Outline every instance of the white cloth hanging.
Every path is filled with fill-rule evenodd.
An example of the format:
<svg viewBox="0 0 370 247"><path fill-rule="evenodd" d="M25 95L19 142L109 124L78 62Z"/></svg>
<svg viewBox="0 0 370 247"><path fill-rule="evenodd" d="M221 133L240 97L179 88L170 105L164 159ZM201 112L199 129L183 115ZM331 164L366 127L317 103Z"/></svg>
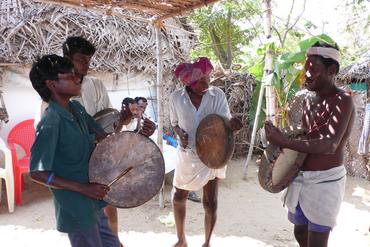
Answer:
<svg viewBox="0 0 370 247"><path fill-rule="evenodd" d="M363 127L361 135L359 140L358 149L358 154L359 154L363 155L368 153L370 149L370 103L367 103L365 107L365 115Z"/></svg>

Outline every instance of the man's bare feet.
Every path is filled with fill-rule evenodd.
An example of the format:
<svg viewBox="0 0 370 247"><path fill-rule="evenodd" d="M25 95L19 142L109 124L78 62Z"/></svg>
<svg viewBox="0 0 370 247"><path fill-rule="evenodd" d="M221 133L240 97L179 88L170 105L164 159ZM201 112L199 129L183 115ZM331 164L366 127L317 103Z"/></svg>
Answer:
<svg viewBox="0 0 370 247"><path fill-rule="evenodd" d="M205 243L201 246L204 247L209 247L212 246L208 243Z"/></svg>
<svg viewBox="0 0 370 247"><path fill-rule="evenodd" d="M178 240L178 242L174 245L172 246L175 247L187 247L188 246L186 240Z"/></svg>

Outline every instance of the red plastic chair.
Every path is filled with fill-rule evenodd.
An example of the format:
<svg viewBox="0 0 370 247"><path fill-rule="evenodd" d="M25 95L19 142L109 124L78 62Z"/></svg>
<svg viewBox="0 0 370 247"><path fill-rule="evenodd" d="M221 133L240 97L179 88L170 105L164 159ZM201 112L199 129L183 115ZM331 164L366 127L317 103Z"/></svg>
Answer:
<svg viewBox="0 0 370 247"><path fill-rule="evenodd" d="M14 179L15 199L16 205L20 206L22 203L22 191L24 190L24 186L23 173L29 173L30 154L30 150L34 142L35 138L34 119L30 119L21 122L14 126L10 132L9 132L7 140L9 149L10 149L12 156L13 167ZM20 159L18 159L15 145L17 145L23 149L26 155Z"/></svg>

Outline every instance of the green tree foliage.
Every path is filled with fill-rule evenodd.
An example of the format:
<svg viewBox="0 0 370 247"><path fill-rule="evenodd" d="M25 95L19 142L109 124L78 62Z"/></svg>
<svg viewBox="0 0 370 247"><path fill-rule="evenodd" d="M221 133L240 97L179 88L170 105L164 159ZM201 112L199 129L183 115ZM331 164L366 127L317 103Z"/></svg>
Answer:
<svg viewBox="0 0 370 247"><path fill-rule="evenodd" d="M342 23L339 23L338 28L340 31L343 38L343 42L341 42L341 52L342 58L341 65L346 66L357 61L359 57L368 51L370 46L370 1L359 0L348 1L340 1L336 9L339 13L343 15Z"/></svg>
<svg viewBox="0 0 370 247"><path fill-rule="evenodd" d="M303 33L294 28L301 19L304 13L306 8L306 0L300 1L290 0L290 9L285 19L283 19L276 17L272 27L274 35L278 38L279 43L278 45L280 49L284 52L288 52L292 51L291 49L295 47L298 42L304 37L304 33ZM307 20L305 24L306 28L310 28L315 27L313 23ZM294 13L296 8L300 12ZM275 1L274 0L275 4L279 4L279 1Z"/></svg>
<svg viewBox="0 0 370 247"><path fill-rule="evenodd" d="M260 21L256 21L256 17L259 17L261 9L259 1L247 0L225 0L210 6L199 9L190 16L190 19L199 30L199 43L192 53L192 57L205 56L212 58L214 60L218 60L224 69L230 69L233 63L240 63L243 59L243 47L247 45L262 32Z"/></svg>

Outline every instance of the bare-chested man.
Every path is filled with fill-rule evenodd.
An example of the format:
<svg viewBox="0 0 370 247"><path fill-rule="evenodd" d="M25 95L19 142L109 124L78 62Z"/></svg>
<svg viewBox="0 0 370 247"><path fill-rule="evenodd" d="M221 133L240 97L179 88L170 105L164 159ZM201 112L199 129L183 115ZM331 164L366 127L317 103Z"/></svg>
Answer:
<svg viewBox="0 0 370 247"><path fill-rule="evenodd" d="M283 136L278 128L274 127L271 122L266 122L265 127L267 140L283 148L287 148L308 154L304 162L302 170L287 190L285 201L289 211L288 218L294 225L294 234L296 239L301 247L323 247L327 245L330 232L336 223L336 219L344 193L346 177L346 171L343 164L344 147L352 127L355 113L353 103L350 95L335 86L335 77L339 70L339 47L317 42L307 53L305 83L307 88L315 93L314 97L306 98L303 105L302 126L308 130L307 140L288 139Z"/></svg>

